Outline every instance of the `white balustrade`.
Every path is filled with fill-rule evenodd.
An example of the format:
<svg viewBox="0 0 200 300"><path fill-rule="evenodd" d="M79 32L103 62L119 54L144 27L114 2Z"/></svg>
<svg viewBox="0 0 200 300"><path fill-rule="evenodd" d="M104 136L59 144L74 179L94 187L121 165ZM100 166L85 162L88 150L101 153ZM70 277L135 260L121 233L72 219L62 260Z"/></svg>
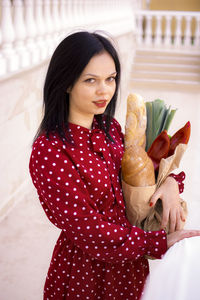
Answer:
<svg viewBox="0 0 200 300"><path fill-rule="evenodd" d="M141 45L143 42L143 17L140 13L139 15L138 13L136 21L137 32L136 37L137 45Z"/></svg>
<svg viewBox="0 0 200 300"><path fill-rule="evenodd" d="M166 22L165 33L164 44L165 46L170 45L172 40L171 37L171 28L172 16L170 15L166 15Z"/></svg>
<svg viewBox="0 0 200 300"><path fill-rule="evenodd" d="M152 35L153 37L152 30L152 16L153 15L149 14L147 15L146 16L146 24L145 39L145 44L147 45L151 45L152 43Z"/></svg>
<svg viewBox="0 0 200 300"><path fill-rule="evenodd" d="M121 0L12 0L0 0L0 9L0 79L38 64L49 58L59 41L65 37L68 33L77 29L86 29L91 30L100 29L108 31L114 35L119 35L123 33L132 30L136 37L137 44L150 47L160 47L177 46L181 48L188 47L195 49L200 47L200 13L192 12L154 11L141 10L141 0L123 0L123 4ZM132 26L130 20L132 20Z"/></svg>
<svg viewBox="0 0 200 300"><path fill-rule="evenodd" d="M196 20L196 25L197 25L195 29L195 33L196 39L194 39L194 45L196 46L200 46L200 15Z"/></svg>
<svg viewBox="0 0 200 300"><path fill-rule="evenodd" d="M182 44L182 36L181 23L181 19L182 19L181 15L177 15L176 18L176 26L174 38L174 45L177 46L181 46ZM171 34L171 39L172 37L172 32Z"/></svg>
<svg viewBox="0 0 200 300"><path fill-rule="evenodd" d="M23 1L21 0L14 0L13 3L14 12L13 15L13 23L15 31L15 35L14 46L16 52L19 58L19 67L24 68L22 67L27 67L30 63L30 55L25 45L25 38L27 37L27 33L24 20L24 12Z"/></svg>
<svg viewBox="0 0 200 300"><path fill-rule="evenodd" d="M36 37L36 41L37 45L39 48L40 55L40 59L43 60L46 58L47 54L47 49L45 39L45 26L46 26L43 13L44 6L43 5L43 1L41 0L36 0L35 13L35 21L37 33Z"/></svg>
<svg viewBox="0 0 200 300"><path fill-rule="evenodd" d="M109 26L103 26L111 24L111 33L116 34L117 30L112 32L113 29L120 28L121 24L119 21L124 20L124 25L128 16L131 20L134 15L132 8L141 6L141 0L123 0L123 4L121 0L0 0L0 79L34 66L49 58L59 41L65 37L69 32L81 29L86 29L91 30L109 28ZM127 28L128 32L132 29ZM115 26L112 25L115 21Z"/></svg>
<svg viewBox="0 0 200 300"><path fill-rule="evenodd" d="M1 20L1 52L3 65L4 71L2 70L3 73L10 72L12 72L18 69L19 65L19 60L17 55L13 48L13 43L15 39L15 35L11 11L11 5L10 0L2 0L1 9L1 15L2 13ZM0 68L1 70L1 65Z"/></svg>
<svg viewBox="0 0 200 300"><path fill-rule="evenodd" d="M25 12L24 16L25 26L27 32L26 45L28 50L30 54L31 60L31 64L35 64L39 62L40 57L39 56L39 47L38 49L36 42L35 44L35 40L37 36L37 29L35 20L34 15L34 4L32 0L24 0L25 8Z"/></svg>
<svg viewBox="0 0 200 300"><path fill-rule="evenodd" d="M138 27L137 34L137 41L138 45L157 47L172 47L174 46L184 50L189 48L190 50L200 48L200 12L173 11L163 11L141 10L136 11L136 23ZM155 30L152 29L155 27Z"/></svg>
<svg viewBox="0 0 200 300"><path fill-rule="evenodd" d="M156 45L158 45L162 44L162 18L161 16L157 16L156 21L156 26L155 37L154 41Z"/></svg>

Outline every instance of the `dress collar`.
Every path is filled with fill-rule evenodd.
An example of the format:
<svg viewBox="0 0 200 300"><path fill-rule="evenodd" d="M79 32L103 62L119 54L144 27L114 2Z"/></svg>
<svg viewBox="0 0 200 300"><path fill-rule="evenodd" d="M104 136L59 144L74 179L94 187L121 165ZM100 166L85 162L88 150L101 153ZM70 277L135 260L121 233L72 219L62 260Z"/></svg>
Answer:
<svg viewBox="0 0 200 300"><path fill-rule="evenodd" d="M99 132L103 133L103 130L99 129L98 123L94 117L94 119L92 125L92 129L89 129L83 126L68 122L69 126L69 131L75 132L74 131L78 133L78 132L82 133L84 132L89 134L97 132Z"/></svg>

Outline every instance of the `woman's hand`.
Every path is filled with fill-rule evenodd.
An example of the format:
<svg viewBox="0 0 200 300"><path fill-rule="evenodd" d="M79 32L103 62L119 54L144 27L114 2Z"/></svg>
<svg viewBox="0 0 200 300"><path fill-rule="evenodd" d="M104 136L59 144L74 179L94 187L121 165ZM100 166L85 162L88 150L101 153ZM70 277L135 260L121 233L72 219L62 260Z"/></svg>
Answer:
<svg viewBox="0 0 200 300"><path fill-rule="evenodd" d="M178 184L174 178L172 177L167 177L163 184L156 191L151 198L150 206L151 204L151 206L155 205L158 199L162 199L163 213L161 227L164 229L167 225L169 220L169 232L171 233L173 232L181 229L181 221L185 222L184 212L181 206L181 199L179 195L179 191Z"/></svg>
<svg viewBox="0 0 200 300"><path fill-rule="evenodd" d="M175 244L177 242L185 238L188 238L196 236L200 236L200 230L181 230L179 231L178 231L171 233L167 235L167 248L169 248Z"/></svg>

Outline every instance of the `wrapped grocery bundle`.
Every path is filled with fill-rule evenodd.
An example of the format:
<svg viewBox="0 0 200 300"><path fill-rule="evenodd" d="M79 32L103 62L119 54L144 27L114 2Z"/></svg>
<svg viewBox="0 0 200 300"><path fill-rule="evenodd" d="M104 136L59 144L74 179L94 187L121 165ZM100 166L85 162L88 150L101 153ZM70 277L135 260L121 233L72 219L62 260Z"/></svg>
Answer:
<svg viewBox="0 0 200 300"><path fill-rule="evenodd" d="M167 131L175 113L170 107L167 109L164 101L159 99L145 103L142 97L137 94L129 94L127 101L127 110L125 132L125 150L122 161L122 185L126 206L126 215L131 224L135 225L147 231L160 229L162 217L162 203L159 199L154 207L150 207L149 203L152 195L172 171L179 167L180 161L185 151L190 135L190 122L187 122L185 126L178 131L171 137L168 135ZM186 201L181 202L186 218L187 212ZM167 226L166 231L169 232L169 226ZM182 222L182 229L185 223Z"/></svg>

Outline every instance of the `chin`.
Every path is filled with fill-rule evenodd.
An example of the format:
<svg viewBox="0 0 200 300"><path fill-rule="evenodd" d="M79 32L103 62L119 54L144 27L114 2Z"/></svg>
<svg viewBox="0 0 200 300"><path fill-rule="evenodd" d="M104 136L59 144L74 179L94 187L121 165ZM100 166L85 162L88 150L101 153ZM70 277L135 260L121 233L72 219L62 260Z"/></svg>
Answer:
<svg viewBox="0 0 200 300"><path fill-rule="evenodd" d="M97 115L104 114L104 113L106 109L106 107L102 108L100 108L95 111L95 115Z"/></svg>

